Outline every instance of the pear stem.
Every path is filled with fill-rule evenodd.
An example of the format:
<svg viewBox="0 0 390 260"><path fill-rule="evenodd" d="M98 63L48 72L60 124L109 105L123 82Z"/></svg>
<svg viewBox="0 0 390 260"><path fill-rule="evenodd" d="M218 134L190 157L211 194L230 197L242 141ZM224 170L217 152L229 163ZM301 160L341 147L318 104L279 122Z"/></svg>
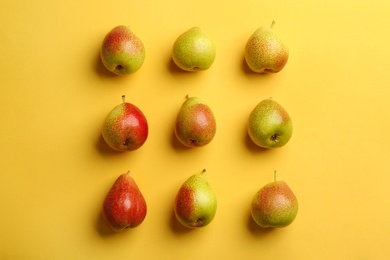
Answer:
<svg viewBox="0 0 390 260"><path fill-rule="evenodd" d="M206 169L203 169L201 173L202 174L204 174L206 171Z"/></svg>
<svg viewBox="0 0 390 260"><path fill-rule="evenodd" d="M188 99L190 98L188 94L187 94L185 98Z"/></svg>
<svg viewBox="0 0 390 260"><path fill-rule="evenodd" d="M125 95L122 95L122 100L124 104L125 102Z"/></svg>
<svg viewBox="0 0 390 260"><path fill-rule="evenodd" d="M278 181L277 180L277 172L278 171L274 170L274 182Z"/></svg>
<svg viewBox="0 0 390 260"><path fill-rule="evenodd" d="M270 29L273 29L274 24L275 26L275 21L273 20L271 24Z"/></svg>

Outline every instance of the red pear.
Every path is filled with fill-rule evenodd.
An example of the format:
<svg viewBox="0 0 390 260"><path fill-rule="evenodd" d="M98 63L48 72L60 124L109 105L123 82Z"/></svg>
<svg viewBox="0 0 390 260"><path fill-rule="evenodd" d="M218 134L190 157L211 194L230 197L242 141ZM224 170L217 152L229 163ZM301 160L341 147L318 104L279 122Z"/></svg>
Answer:
<svg viewBox="0 0 390 260"><path fill-rule="evenodd" d="M104 219L107 224L113 231L118 232L123 231L124 229L136 227L142 223L146 216L147 210L147 204L142 194L134 180L128 172L119 176L108 193L104 201L102 214Z"/></svg>

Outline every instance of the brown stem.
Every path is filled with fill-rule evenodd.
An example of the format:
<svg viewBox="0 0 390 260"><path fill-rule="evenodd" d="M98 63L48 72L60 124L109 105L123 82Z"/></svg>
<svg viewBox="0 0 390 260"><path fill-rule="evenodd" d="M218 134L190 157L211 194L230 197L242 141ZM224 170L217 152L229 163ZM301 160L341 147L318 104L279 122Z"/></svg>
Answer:
<svg viewBox="0 0 390 260"><path fill-rule="evenodd" d="M125 102L125 95L122 95L122 100L124 104Z"/></svg>

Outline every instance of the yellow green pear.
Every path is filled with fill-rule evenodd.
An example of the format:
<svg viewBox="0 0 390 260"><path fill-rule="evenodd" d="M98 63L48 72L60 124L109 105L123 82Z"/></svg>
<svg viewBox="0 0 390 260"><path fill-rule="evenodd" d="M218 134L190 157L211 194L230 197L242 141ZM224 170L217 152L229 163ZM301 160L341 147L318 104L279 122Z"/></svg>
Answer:
<svg viewBox="0 0 390 260"><path fill-rule="evenodd" d="M214 61L216 54L216 49L214 44L208 36L204 32L200 27L193 27L182 34L178 37L174 43L172 51L172 58L176 65L183 70L188 71L197 71L206 70L210 68Z"/></svg>
<svg viewBox="0 0 390 260"><path fill-rule="evenodd" d="M288 60L289 56L289 51L286 45L282 39L277 35L273 28L275 22L273 22L270 28L265 27L261 27L256 30L249 39L246 44L245 51L245 59L247 64L252 71L259 73L276 73L282 70L286 64Z"/></svg>
<svg viewBox="0 0 390 260"><path fill-rule="evenodd" d="M290 139L292 135L293 131L293 126L292 121L290 116L284 108L277 102L270 98L262 101L254 108L250 114L247 125L247 130L248 134L253 142L257 145L264 148L276 148L284 146Z"/></svg>

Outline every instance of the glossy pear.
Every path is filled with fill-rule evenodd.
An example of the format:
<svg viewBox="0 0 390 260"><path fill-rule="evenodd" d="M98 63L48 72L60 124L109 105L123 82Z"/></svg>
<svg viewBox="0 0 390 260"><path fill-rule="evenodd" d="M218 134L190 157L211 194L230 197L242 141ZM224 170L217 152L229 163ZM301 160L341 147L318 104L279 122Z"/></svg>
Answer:
<svg viewBox="0 0 390 260"><path fill-rule="evenodd" d="M129 172L128 172L119 176L106 196L102 209L103 209L102 214L104 219L107 224L113 231L118 232L123 231L124 229L137 227L142 223L146 216L147 210L147 204L140 190L132 177L131 177Z"/></svg>

